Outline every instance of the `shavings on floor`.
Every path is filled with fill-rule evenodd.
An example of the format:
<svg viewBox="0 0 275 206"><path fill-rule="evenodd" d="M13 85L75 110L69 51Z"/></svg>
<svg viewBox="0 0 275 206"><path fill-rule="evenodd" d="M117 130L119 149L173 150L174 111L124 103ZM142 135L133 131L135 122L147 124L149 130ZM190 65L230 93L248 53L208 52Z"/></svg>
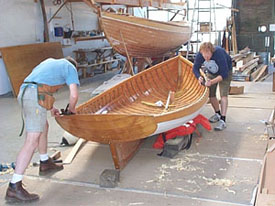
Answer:
<svg viewBox="0 0 275 206"><path fill-rule="evenodd" d="M200 189L196 189L190 190L177 187L176 189L181 191L184 192L192 193L196 193L202 190L199 188Z"/></svg>
<svg viewBox="0 0 275 206"><path fill-rule="evenodd" d="M227 192L232 193L235 195L236 193L236 191L232 190L227 187L224 188Z"/></svg>
<svg viewBox="0 0 275 206"><path fill-rule="evenodd" d="M171 176L171 172L172 170L181 171L192 172L196 171L200 171L200 173L204 173L205 172L204 169L198 166L195 166L189 163L193 163L193 162L201 164L206 165L206 160L209 158L205 158L199 159L201 158L194 158L200 153L196 153L194 154L187 154L183 157L182 158L170 159L170 163L164 164L161 165L158 169L158 173L155 180L150 180L146 181L147 183L156 182L172 181L172 180L168 178Z"/></svg>
<svg viewBox="0 0 275 206"><path fill-rule="evenodd" d="M138 205L144 205L146 203L142 202L138 202L134 203L130 203L128 204L129 206Z"/></svg>
<svg viewBox="0 0 275 206"><path fill-rule="evenodd" d="M228 169L224 168L220 168L219 171L226 171Z"/></svg>
<svg viewBox="0 0 275 206"><path fill-rule="evenodd" d="M207 178L203 176L202 179L206 180L208 185L224 186L229 187L234 185L235 184L232 180L226 179L221 179L217 178L213 179L211 178Z"/></svg>
<svg viewBox="0 0 275 206"><path fill-rule="evenodd" d="M0 175L9 174L13 174L14 173L14 169L12 168L10 168L4 171L0 172Z"/></svg>
<svg viewBox="0 0 275 206"><path fill-rule="evenodd" d="M264 141L268 140L268 135L267 134L263 134L262 136L261 134L259 140L263 140Z"/></svg>

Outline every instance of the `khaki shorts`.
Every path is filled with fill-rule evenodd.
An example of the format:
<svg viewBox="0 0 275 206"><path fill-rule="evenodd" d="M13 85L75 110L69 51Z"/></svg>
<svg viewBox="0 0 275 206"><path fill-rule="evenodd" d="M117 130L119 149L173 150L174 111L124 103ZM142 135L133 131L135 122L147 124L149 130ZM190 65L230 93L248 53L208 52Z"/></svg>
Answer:
<svg viewBox="0 0 275 206"><path fill-rule="evenodd" d="M227 78L216 84L210 86L210 90L209 97L216 97L217 84L218 86L219 84L220 95L221 97L226 96L228 96L230 88L230 84L232 79L232 71L230 71ZM208 75L207 73L208 78L213 79L217 76L215 75L213 75L208 73Z"/></svg>
<svg viewBox="0 0 275 206"><path fill-rule="evenodd" d="M47 110L38 104L37 87L37 85L28 85L23 96L23 107L21 98L23 90L24 89L21 89L17 98L19 103L23 110L25 125L27 133L28 132L43 132L44 129L46 124L47 118Z"/></svg>

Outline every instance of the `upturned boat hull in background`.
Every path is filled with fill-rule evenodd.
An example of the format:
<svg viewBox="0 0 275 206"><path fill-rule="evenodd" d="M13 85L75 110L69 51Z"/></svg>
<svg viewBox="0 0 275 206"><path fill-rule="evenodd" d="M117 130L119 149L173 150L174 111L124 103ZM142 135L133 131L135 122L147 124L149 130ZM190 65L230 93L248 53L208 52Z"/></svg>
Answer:
<svg viewBox="0 0 275 206"><path fill-rule="evenodd" d="M136 17L117 14L105 12L102 12L100 18L100 25L104 32L106 37L113 48L119 53L126 56L128 52L128 56L141 58L150 57L159 57L163 56L166 52L172 51L178 48L189 40L191 36L191 29L187 22L164 22L151 20L143 18Z"/></svg>

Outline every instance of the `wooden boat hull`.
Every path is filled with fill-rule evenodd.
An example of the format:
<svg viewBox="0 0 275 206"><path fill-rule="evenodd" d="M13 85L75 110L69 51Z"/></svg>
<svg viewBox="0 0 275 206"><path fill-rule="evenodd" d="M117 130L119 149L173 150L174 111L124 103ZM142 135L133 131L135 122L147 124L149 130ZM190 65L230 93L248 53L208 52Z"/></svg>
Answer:
<svg viewBox="0 0 275 206"><path fill-rule="evenodd" d="M178 48L189 40L191 36L191 28L186 22L181 24L177 23L172 23L156 21L145 19L132 16L120 15L111 13L103 12L100 18L100 24L109 42L116 51L124 56L128 55L132 57L144 58L147 57L159 57L170 51Z"/></svg>
<svg viewBox="0 0 275 206"><path fill-rule="evenodd" d="M86 102L80 105L77 109L77 114L75 115L57 117L56 119L60 126L73 135L92 141L103 143L116 142L124 142L136 140L174 128L194 118L200 111L208 99L208 89L199 84L192 72L192 63L180 56L178 56L142 72L126 80ZM153 103L160 100L165 103L168 95L169 91L175 91L175 100L173 104L176 106L164 111L164 107L154 107L142 104L144 101Z"/></svg>
<svg viewBox="0 0 275 206"><path fill-rule="evenodd" d="M90 141L95 141L100 143L109 144L111 149L116 168L121 169L139 147L142 139L152 135L166 131L181 125L192 119L198 115L203 107L207 102L209 93L207 88L199 84L192 71L192 63L180 56L177 56L153 67L125 80L119 84L96 96L84 103L78 106L76 115L62 116L56 118L56 120L61 127L72 134ZM158 101L162 101L165 105L170 90L175 92L175 98L167 110L163 107L152 106L143 103L148 102L152 104Z"/></svg>

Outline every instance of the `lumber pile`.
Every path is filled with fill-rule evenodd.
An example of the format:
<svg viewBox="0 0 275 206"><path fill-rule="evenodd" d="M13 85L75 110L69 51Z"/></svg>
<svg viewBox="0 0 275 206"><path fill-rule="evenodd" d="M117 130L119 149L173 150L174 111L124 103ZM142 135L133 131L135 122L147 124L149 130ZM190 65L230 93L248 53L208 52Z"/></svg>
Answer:
<svg viewBox="0 0 275 206"><path fill-rule="evenodd" d="M241 50L238 54L231 56L232 60L233 70L233 75L232 80L239 81L253 81L255 82L264 80L268 74L268 66L263 64L263 60L262 60L261 56L256 56L254 51L253 53L249 48L244 48L246 49Z"/></svg>

